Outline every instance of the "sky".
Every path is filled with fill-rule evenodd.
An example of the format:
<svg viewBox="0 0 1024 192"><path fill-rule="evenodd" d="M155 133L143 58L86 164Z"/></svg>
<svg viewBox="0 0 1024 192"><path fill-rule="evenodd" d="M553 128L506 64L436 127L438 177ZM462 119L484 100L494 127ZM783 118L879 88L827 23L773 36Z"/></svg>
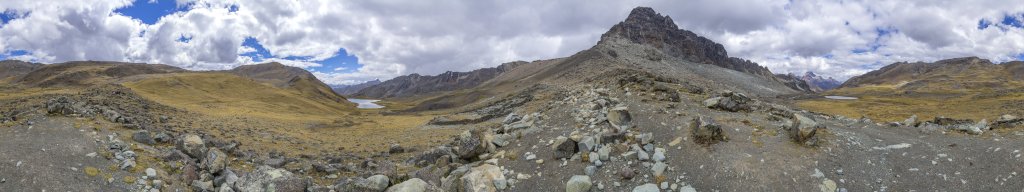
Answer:
<svg viewBox="0 0 1024 192"><path fill-rule="evenodd" d="M527 61L564 57L593 46L610 27L623 20L634 6L647 6L674 19L677 25L722 44L731 56L752 60L777 73L803 73L808 71L842 80L897 62L933 61L955 57L976 56L998 62L1024 60L1024 3L1002 0L951 1L945 0L903 0L899 1L763 0L573 0L559 1L537 0L502 1L440 0L435 1L397 0L82 0L67 1L0 0L0 58L45 63L87 60L137 62L166 64L193 70L222 70L248 64L277 62L306 69L328 84L352 84L414 73L433 75L449 71L467 71L513 61Z"/></svg>

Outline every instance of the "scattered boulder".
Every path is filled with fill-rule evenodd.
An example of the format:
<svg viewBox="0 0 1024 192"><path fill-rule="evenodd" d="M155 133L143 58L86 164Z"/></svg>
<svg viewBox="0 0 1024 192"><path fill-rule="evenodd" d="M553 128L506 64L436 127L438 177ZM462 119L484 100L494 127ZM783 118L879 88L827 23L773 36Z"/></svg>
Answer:
<svg viewBox="0 0 1024 192"><path fill-rule="evenodd" d="M691 124L692 135L697 143L704 144L712 144L721 141L727 141L727 138L724 134L720 125L718 124L711 118L699 115L694 118Z"/></svg>
<svg viewBox="0 0 1024 192"><path fill-rule="evenodd" d="M588 192L592 186L592 184L591 180L589 176L581 175L576 175L571 177L569 181L566 184L566 192Z"/></svg>
<svg viewBox="0 0 1024 192"><path fill-rule="evenodd" d="M339 181L335 186L335 190L343 192L377 192L384 191L387 186L386 184L381 188L379 181L372 181L369 179L357 177L345 180Z"/></svg>
<svg viewBox="0 0 1024 192"><path fill-rule="evenodd" d="M807 144L808 142L813 145L816 144L817 138L816 136L818 129L823 129L824 127L811 118L800 114L794 113L791 125L789 128L789 134L792 139L797 142L803 144Z"/></svg>
<svg viewBox="0 0 1024 192"><path fill-rule="evenodd" d="M284 169L277 169L267 166L258 166L252 173L246 174L235 183L235 187L238 191L255 192L267 192L271 191L282 192L304 192L312 182L308 179L299 178L292 173Z"/></svg>
<svg viewBox="0 0 1024 192"><path fill-rule="evenodd" d="M660 190L656 184L648 183L647 184L641 185L634 188L633 188L632 192L660 192Z"/></svg>
<svg viewBox="0 0 1024 192"><path fill-rule="evenodd" d="M558 159L569 158L577 152L577 146L576 142L568 138L561 136L557 137L552 145L552 150L554 151L553 156L554 159Z"/></svg>
<svg viewBox="0 0 1024 192"><path fill-rule="evenodd" d="M504 147L510 144L513 139L514 141L515 137L514 136L507 134L496 134L498 135L494 135L494 137L492 143L498 147Z"/></svg>
<svg viewBox="0 0 1024 192"><path fill-rule="evenodd" d="M743 94L730 91L725 91L718 95L720 96L713 97L708 99L703 102L704 106L710 108L733 112L748 111L752 110L751 104L752 100L748 97Z"/></svg>
<svg viewBox="0 0 1024 192"><path fill-rule="evenodd" d="M1024 123L1024 118L1020 118L1016 116L1005 114L1007 115L1003 115L990 125L992 129L1012 128L1015 127L1019 126Z"/></svg>
<svg viewBox="0 0 1024 192"><path fill-rule="evenodd" d="M633 169L628 167L625 167L618 171L618 175L623 179L625 180L629 180L633 179L636 175L636 170Z"/></svg>
<svg viewBox="0 0 1024 192"><path fill-rule="evenodd" d="M473 130L468 130L459 135L458 139L454 143L454 150L458 157L462 159L471 159L476 158L480 155L494 149L492 142L488 139L490 138L487 134L490 132L483 129L477 129Z"/></svg>
<svg viewBox="0 0 1024 192"><path fill-rule="evenodd" d="M916 115L912 115L912 116L905 120L904 119L903 125L912 127L916 127L919 125L918 120L918 116Z"/></svg>
<svg viewBox="0 0 1024 192"><path fill-rule="evenodd" d="M428 165L433 164L442 159L449 162L451 157L457 157L457 155L453 152L451 148L444 146L440 146L433 149L423 152L410 160L416 165L420 167L424 167Z"/></svg>
<svg viewBox="0 0 1024 192"><path fill-rule="evenodd" d="M395 185L387 189L386 192L423 192L427 191L429 184L426 182L418 178L413 178L400 183Z"/></svg>
<svg viewBox="0 0 1024 192"><path fill-rule="evenodd" d="M954 130L976 135L982 133L990 128L986 120L976 123L972 120L966 119L957 119L942 117L937 117L929 123L939 125L950 130Z"/></svg>
<svg viewBox="0 0 1024 192"><path fill-rule="evenodd" d="M460 178L462 189L461 191L468 192L489 192L498 191L494 184L496 180L506 180L500 168L494 165L484 164L470 170Z"/></svg>
<svg viewBox="0 0 1024 192"><path fill-rule="evenodd" d="M70 98L64 97L59 97L50 100L45 103L48 114L55 115L72 115L85 113L85 110L83 106L79 105L80 103L76 102Z"/></svg>
<svg viewBox="0 0 1024 192"><path fill-rule="evenodd" d="M631 128L632 124L632 118L626 107L614 107L616 108L609 109L606 116L608 121L611 125L619 130L619 132L623 132Z"/></svg>
<svg viewBox="0 0 1024 192"><path fill-rule="evenodd" d="M201 167L207 170L211 173L219 173L227 167L229 162L228 157L225 153L216 148L210 148L208 151L206 156L202 160Z"/></svg>
<svg viewBox="0 0 1024 192"><path fill-rule="evenodd" d="M578 149L578 151L583 152L588 152L594 150L597 144L597 142L595 138L591 136L584 136L584 137L580 139L577 143Z"/></svg>
<svg viewBox="0 0 1024 192"><path fill-rule="evenodd" d="M382 191L386 190L390 183L390 178L384 175L376 175L366 178L369 182L370 186L373 191Z"/></svg>
<svg viewBox="0 0 1024 192"><path fill-rule="evenodd" d="M207 149L202 138L197 135L191 134L186 134L180 138L177 144L177 149L185 153L194 158L200 158L207 154L206 153Z"/></svg>
<svg viewBox="0 0 1024 192"><path fill-rule="evenodd" d="M389 148L388 153L392 154L403 153L407 150L400 145L396 143L395 144L391 144Z"/></svg>
<svg viewBox="0 0 1024 192"><path fill-rule="evenodd" d="M150 132L149 132L145 130L141 130L134 132L132 135L132 140L137 142L149 145L152 145L156 143L155 139L151 136Z"/></svg>

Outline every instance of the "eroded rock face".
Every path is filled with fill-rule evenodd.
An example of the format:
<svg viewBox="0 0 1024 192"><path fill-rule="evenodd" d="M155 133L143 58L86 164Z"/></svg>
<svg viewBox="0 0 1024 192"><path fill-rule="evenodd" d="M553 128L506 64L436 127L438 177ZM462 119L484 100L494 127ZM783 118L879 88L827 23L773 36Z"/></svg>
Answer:
<svg viewBox="0 0 1024 192"><path fill-rule="evenodd" d="M706 144L712 144L721 141L726 141L727 137L723 134L721 126L718 124L711 118L703 116L699 116L694 118L691 124L692 135L697 143Z"/></svg>
<svg viewBox="0 0 1024 192"><path fill-rule="evenodd" d="M804 115L800 114L793 114L792 125L788 128L790 137L795 141L802 144L808 144L808 142L812 145L816 143L816 136L819 129L823 129L825 126L820 125L813 119Z"/></svg>

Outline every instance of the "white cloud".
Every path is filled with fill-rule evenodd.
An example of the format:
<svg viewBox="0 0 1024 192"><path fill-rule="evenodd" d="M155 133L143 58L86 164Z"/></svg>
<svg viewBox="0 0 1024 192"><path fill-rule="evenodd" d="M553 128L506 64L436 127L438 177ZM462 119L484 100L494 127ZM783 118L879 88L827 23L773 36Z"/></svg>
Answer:
<svg viewBox="0 0 1024 192"><path fill-rule="evenodd" d="M774 1L770 0L608 1L463 1L451 0L429 1L367 0L334 1L326 0L291 1L255 0L178 0L177 4L188 9L163 17L151 26L113 12L117 8L130 6L131 1L85 0L55 3L50 1L4 0L0 9L31 14L0 25L0 51L25 50L32 54L18 58L51 63L73 60L106 60L163 63L193 69L226 69L260 60L281 62L287 65L302 67L318 67L316 62L335 56L342 49L357 57L363 66L352 72L345 70L313 73L328 83L339 84L389 78L410 73L435 74L449 70L466 71L516 60L535 60L567 56L592 46L607 29L625 18L632 7L647 6L672 17L679 26L723 44L732 56L750 59L768 67L776 73L801 73L808 70L845 79L897 61L932 61L946 58L975 55L997 61L1010 60L1024 51L1024 30L999 24L1004 15L1024 13L1024 4L1010 1L989 0L977 1ZM276 58L255 58L239 55L256 52L256 48L241 45L247 37L253 37ZM993 27L979 30L977 26L980 19L995 21ZM880 33L879 28L892 33Z"/></svg>

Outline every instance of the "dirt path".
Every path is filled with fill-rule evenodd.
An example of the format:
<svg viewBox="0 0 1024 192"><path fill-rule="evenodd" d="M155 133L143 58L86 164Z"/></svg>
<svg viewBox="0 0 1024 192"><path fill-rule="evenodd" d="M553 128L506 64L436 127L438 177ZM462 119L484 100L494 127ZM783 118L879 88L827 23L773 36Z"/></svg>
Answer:
<svg viewBox="0 0 1024 192"><path fill-rule="evenodd" d="M88 155L103 147L95 141L99 138L91 129L85 130L74 128L73 119L67 118L54 118L37 116L29 119L18 125L0 127L0 153L0 179L4 180L0 185L0 191L125 191L126 189L120 181L109 184L103 176L110 171L107 167L112 163L97 155ZM95 167L98 171L97 176L90 176L86 174L85 167ZM30 126L28 122L33 122Z"/></svg>

